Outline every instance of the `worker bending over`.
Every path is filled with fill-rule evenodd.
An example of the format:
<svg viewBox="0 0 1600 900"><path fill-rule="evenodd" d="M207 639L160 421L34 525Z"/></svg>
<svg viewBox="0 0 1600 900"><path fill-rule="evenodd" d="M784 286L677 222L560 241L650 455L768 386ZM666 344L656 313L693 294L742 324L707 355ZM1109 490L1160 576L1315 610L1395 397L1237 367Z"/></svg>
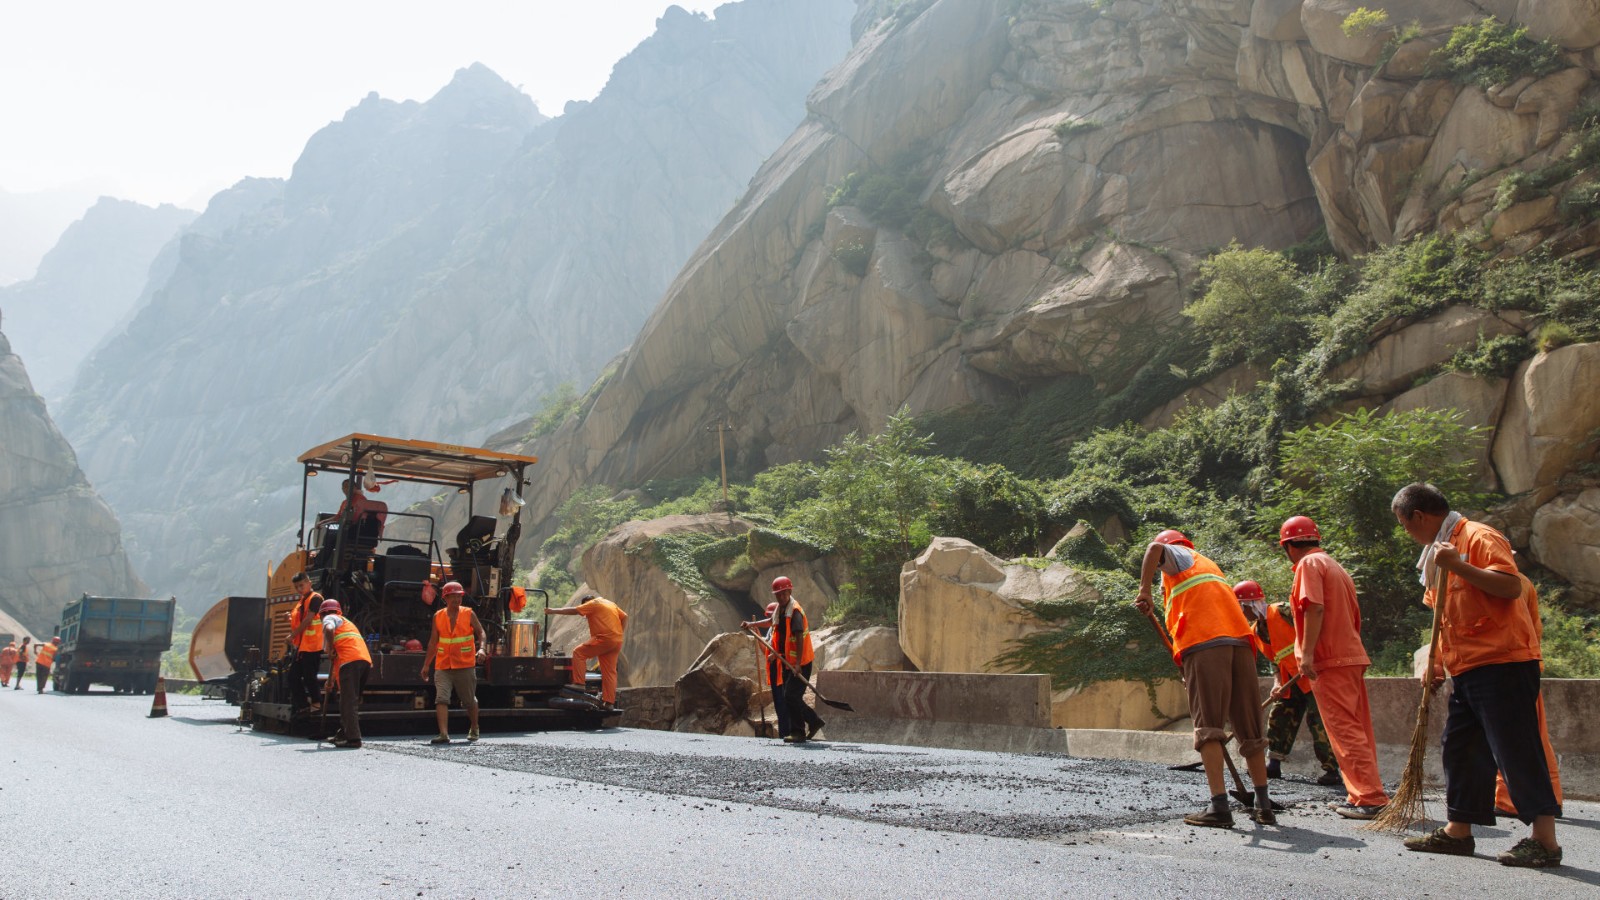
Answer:
<svg viewBox="0 0 1600 900"><path fill-rule="evenodd" d="M1293 516L1280 526L1280 543L1294 569L1290 601L1295 620L1296 654L1300 670L1310 682L1346 787L1347 801L1334 810L1345 818L1371 820L1389 803L1379 773L1370 705L1363 675L1370 664L1360 634L1360 611L1354 582L1342 566L1320 547L1320 533L1314 522L1306 516Z"/></svg>
<svg viewBox="0 0 1600 900"><path fill-rule="evenodd" d="M1549 770L1539 722L1541 638L1531 613L1534 604L1525 596L1532 586L1518 572L1508 540L1493 527L1469 520L1451 508L1445 496L1433 485L1414 483L1399 490L1390 507L1405 532L1424 549L1418 564L1427 604L1435 607L1439 630L1437 659L1429 659L1430 673L1438 682L1447 674L1453 682L1442 740L1442 760L1446 781L1447 824L1428 835L1405 840L1408 850L1459 855L1474 854L1473 825L1494 826L1495 771L1502 772L1520 820L1531 825L1532 834L1498 856L1502 865L1535 868L1560 866L1563 853L1556 836L1555 819L1561 812ZM1442 599L1434 594L1436 568L1446 572L1448 583Z"/></svg>
<svg viewBox="0 0 1600 900"><path fill-rule="evenodd" d="M1198 553L1186 535L1171 529L1161 532L1147 548L1141 568L1140 587L1135 603L1141 614L1152 614L1152 584L1159 573L1174 660L1182 669L1194 726L1194 746L1201 756L1211 797L1210 807L1184 817L1187 825L1229 828L1234 823L1223 779L1226 725L1231 721L1255 788L1252 819L1261 824L1276 824L1268 792L1262 720L1250 627L1229 584L1213 561Z"/></svg>
<svg viewBox="0 0 1600 900"><path fill-rule="evenodd" d="M1259 641L1263 653L1276 667L1275 685L1267 717L1268 756L1267 773L1269 779L1281 779L1281 763L1292 751L1303 720L1312 736L1314 752L1324 771L1315 782L1323 786L1342 785L1337 759L1333 752L1312 692L1300 672L1294 656L1295 633L1292 612L1287 602L1280 602L1268 606L1261 586L1252 579L1235 584L1234 592Z"/></svg>
<svg viewBox="0 0 1600 900"><path fill-rule="evenodd" d="M363 686L371 667L371 657L364 637L358 626L342 614L342 608L337 600L327 599L319 608L323 623L324 643L331 658L329 679L324 689L324 703L328 702L325 695L337 687L340 699L341 729L332 742L337 748L358 749L363 745L358 714Z"/></svg>
<svg viewBox="0 0 1600 900"><path fill-rule="evenodd" d="M41 643L35 661L36 693L42 693L49 678L55 654L58 652L62 639L57 635L48 643Z"/></svg>
<svg viewBox="0 0 1600 900"><path fill-rule="evenodd" d="M435 706L438 734L430 743L438 745L450 743L448 727L448 709L452 695L459 696L469 718L468 742L479 740L479 706L476 697L476 666L479 659L486 657L486 635L473 609L463 607L464 589L460 583L452 581L444 585L442 591L447 606L434 614L431 633L421 670L422 678L426 681L431 666L436 693Z"/></svg>
<svg viewBox="0 0 1600 900"><path fill-rule="evenodd" d="M591 637L572 651L571 679L580 689L584 686L588 660L598 659L602 680L602 709L614 710L617 684L617 663L623 643L623 637L628 615L609 600L591 592L581 595L578 606L548 609L548 613L555 615L581 615L586 619Z"/></svg>

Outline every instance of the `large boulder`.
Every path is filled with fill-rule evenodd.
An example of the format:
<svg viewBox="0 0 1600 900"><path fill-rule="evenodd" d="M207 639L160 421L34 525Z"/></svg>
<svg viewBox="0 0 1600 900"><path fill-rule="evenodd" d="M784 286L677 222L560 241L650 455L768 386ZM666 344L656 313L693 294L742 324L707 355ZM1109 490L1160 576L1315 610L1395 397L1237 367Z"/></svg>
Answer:
<svg viewBox="0 0 1600 900"><path fill-rule="evenodd" d="M1366 353L1336 367L1328 378L1333 382L1355 379L1363 396L1382 395L1405 389L1419 377L1447 361L1462 347L1472 345L1482 337L1491 337L1520 330L1517 322L1474 307L1454 306L1382 338Z"/></svg>
<svg viewBox="0 0 1600 900"><path fill-rule="evenodd" d="M905 671L909 666L909 662L900 646L898 629L883 625L857 629L831 627L813 631L816 671Z"/></svg>
<svg viewBox="0 0 1600 900"><path fill-rule="evenodd" d="M1593 456L1592 434L1600 425L1600 393L1591 388L1600 382L1600 342L1563 347L1524 362L1514 375L1506 409L1493 444L1493 461L1504 490L1513 495L1549 486L1578 463Z"/></svg>
<svg viewBox="0 0 1600 900"><path fill-rule="evenodd" d="M688 586L680 583L656 560L655 542L658 537L689 533L735 535L749 530L751 523L723 514L709 514L630 522L618 527L583 553L582 571L587 585L622 608L630 616L619 666L619 683L628 686L671 684L695 662L708 642L718 634L736 630L741 619L755 612L743 598L728 596L710 585ZM557 635L552 627L552 643Z"/></svg>
<svg viewBox="0 0 1600 900"><path fill-rule="evenodd" d="M675 683L677 700L676 719L672 730L716 734L755 734L749 719L752 713L758 714L762 702L764 661L755 641L745 633L725 633L713 637L688 669Z"/></svg>
<svg viewBox="0 0 1600 900"><path fill-rule="evenodd" d="M899 612L900 644L908 659L919 671L969 673L992 671L992 663L1018 639L1045 627L1027 612L1030 605L1039 601L1094 591L1075 570L1064 564L1052 562L1040 568L1028 564L1007 562L960 538L936 537L922 554L902 568Z"/></svg>
<svg viewBox="0 0 1600 900"><path fill-rule="evenodd" d="M1567 580L1590 601L1600 599L1600 488L1589 488L1579 493L1560 496L1539 508L1533 518L1530 548L1534 557L1542 564Z"/></svg>

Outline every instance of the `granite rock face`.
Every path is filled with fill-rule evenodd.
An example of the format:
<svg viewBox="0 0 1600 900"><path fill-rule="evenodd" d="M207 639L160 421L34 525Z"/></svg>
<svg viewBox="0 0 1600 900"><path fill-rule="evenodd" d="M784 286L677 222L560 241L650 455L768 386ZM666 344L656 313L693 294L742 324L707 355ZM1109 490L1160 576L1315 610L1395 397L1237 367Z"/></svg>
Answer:
<svg viewBox="0 0 1600 900"><path fill-rule="evenodd" d="M143 597L147 592L129 564L117 518L96 493L80 469L74 453L52 421L41 398L34 392L26 369L4 335L0 333L0 609L37 636L54 634L63 606L82 595Z"/></svg>

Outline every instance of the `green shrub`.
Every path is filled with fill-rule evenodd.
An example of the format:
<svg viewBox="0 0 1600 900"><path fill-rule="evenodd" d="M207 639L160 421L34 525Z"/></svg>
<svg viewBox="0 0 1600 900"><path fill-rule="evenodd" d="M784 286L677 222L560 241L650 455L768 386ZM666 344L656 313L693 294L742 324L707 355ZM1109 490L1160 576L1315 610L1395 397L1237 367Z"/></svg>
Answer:
<svg viewBox="0 0 1600 900"><path fill-rule="evenodd" d="M1059 139L1064 140L1076 135L1096 130L1102 127L1101 123L1094 119L1071 119L1057 123L1051 129Z"/></svg>
<svg viewBox="0 0 1600 900"><path fill-rule="evenodd" d="M1534 346L1525 336L1518 334L1505 334L1486 339L1481 336L1476 347L1461 350L1444 365L1446 369L1485 378L1509 378L1521 362L1534 354Z"/></svg>
<svg viewBox="0 0 1600 900"><path fill-rule="evenodd" d="M1291 353L1306 342L1310 333L1310 319L1304 308L1305 297L1294 265L1282 254L1263 249L1245 250L1236 242L1202 263L1199 271L1207 289L1202 297L1183 309L1209 343L1209 360L1215 368L1241 361L1256 362L1269 361Z"/></svg>
<svg viewBox="0 0 1600 900"><path fill-rule="evenodd" d="M727 539L721 535L703 532L683 532L658 535L647 544L652 560L675 583L691 594L699 598L720 597L723 593L706 579L704 572L710 561L728 550ZM737 555L738 549L736 543L727 558ZM632 553L644 549L642 546L628 552ZM708 558L702 563L702 552Z"/></svg>
<svg viewBox="0 0 1600 900"><path fill-rule="evenodd" d="M873 251L873 247L859 240L834 249L832 255L847 272L859 278L866 275Z"/></svg>
<svg viewBox="0 0 1600 900"><path fill-rule="evenodd" d="M1592 615L1569 612L1559 607L1561 592L1541 588L1542 600L1540 610L1543 627L1542 648L1545 678L1600 678L1600 631L1596 627Z"/></svg>
<svg viewBox="0 0 1600 900"><path fill-rule="evenodd" d="M1547 322L1538 329L1537 336L1537 348L1540 353L1547 353L1565 346L1578 342L1579 338L1572 328L1560 322Z"/></svg>
<svg viewBox="0 0 1600 900"><path fill-rule="evenodd" d="M898 598L890 598L878 592L865 592L852 583L840 584L838 596L828 607L823 616L823 622L827 625L844 625L853 627L894 626L898 624Z"/></svg>
<svg viewBox="0 0 1600 900"><path fill-rule="evenodd" d="M539 410L533 415L527 432L522 440L527 441L550 434L568 419L576 415L584 399L577 394L574 383L562 382L555 390L541 397Z"/></svg>
<svg viewBox="0 0 1600 900"><path fill-rule="evenodd" d="M795 561L803 561L815 559L829 552L829 547L805 534L784 532L769 528L754 528L744 536L744 550L753 558L777 558Z"/></svg>
<svg viewBox="0 0 1600 900"><path fill-rule="evenodd" d="M1357 8L1348 15L1341 24L1341 30L1348 37L1355 37L1366 33L1374 29L1384 27L1389 21L1388 11L1381 9L1373 10L1363 6Z"/></svg>
<svg viewBox="0 0 1600 900"><path fill-rule="evenodd" d="M999 556L1009 558L1036 553L1048 522L1048 508L1040 485L1017 476L1003 467L993 464L984 466L956 466L934 503L928 519L929 528L937 535L965 538Z"/></svg>
<svg viewBox="0 0 1600 900"><path fill-rule="evenodd" d="M1546 40L1535 41L1529 38L1526 27L1511 27L1490 16L1476 23L1456 27L1445 46L1434 52L1429 60L1429 74L1486 89L1507 84L1525 75L1541 76L1553 73L1563 67L1560 50L1556 45Z"/></svg>

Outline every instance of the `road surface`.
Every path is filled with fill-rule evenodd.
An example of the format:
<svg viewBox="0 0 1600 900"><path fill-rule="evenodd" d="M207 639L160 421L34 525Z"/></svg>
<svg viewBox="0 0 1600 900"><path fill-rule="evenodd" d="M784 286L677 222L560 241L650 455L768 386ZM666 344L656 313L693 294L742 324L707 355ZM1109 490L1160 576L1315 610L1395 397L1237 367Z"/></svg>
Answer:
<svg viewBox="0 0 1600 900"><path fill-rule="evenodd" d="M750 897L775 891L822 897L1240 897L1593 896L1600 885L1600 804L1571 802L1561 834L1570 865L1550 872L1505 869L1491 859L1525 829L1480 829L1478 859L1407 854L1394 836L1366 833L1324 807L1335 795L1307 783L1274 782L1277 798L1296 803L1275 828L1256 827L1240 815L1233 831L1187 828L1177 819L1202 804L1202 776L1136 763L821 742L794 748L774 741L641 731L488 735L480 743L430 747L424 738L381 738L354 752L235 728L233 708L216 701L169 694L170 718L148 719L149 697L34 695L30 689L0 693L0 809L7 810L12 839L0 844L0 898L291 897L471 898L617 895L625 897Z"/></svg>

